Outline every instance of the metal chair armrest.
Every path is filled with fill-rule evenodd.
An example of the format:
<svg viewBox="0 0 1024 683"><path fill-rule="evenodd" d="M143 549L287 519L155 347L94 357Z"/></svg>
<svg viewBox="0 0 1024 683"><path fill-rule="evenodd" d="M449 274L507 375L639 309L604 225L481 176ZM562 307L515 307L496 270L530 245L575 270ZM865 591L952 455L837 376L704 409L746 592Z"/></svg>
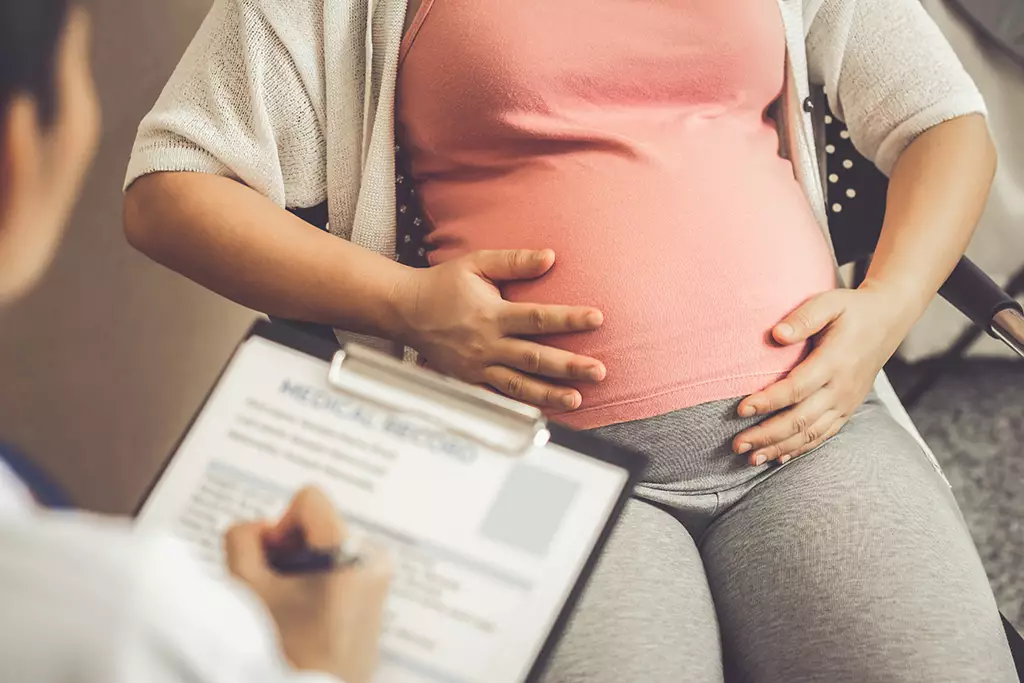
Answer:
<svg viewBox="0 0 1024 683"><path fill-rule="evenodd" d="M1024 313L1019 305L1015 308L1003 309L994 316L991 327L991 333L1024 359Z"/></svg>
<svg viewBox="0 0 1024 683"><path fill-rule="evenodd" d="M993 336L1001 340L1017 353L1024 356L1024 311L1020 303L1016 301L968 258L963 257L938 293L953 305L977 325Z"/></svg>

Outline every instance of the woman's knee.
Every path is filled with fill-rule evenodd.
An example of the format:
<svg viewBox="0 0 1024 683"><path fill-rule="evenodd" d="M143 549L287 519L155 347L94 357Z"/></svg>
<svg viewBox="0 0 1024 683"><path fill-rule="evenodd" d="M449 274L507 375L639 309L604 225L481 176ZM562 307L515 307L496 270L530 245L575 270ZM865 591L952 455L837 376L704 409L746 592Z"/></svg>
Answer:
<svg viewBox="0 0 1024 683"><path fill-rule="evenodd" d="M543 680L549 683L621 683L628 680L649 683L676 683L680 681L718 683L722 681L721 648L716 616L699 553L685 528L670 515L647 502L631 501L600 560Z"/></svg>

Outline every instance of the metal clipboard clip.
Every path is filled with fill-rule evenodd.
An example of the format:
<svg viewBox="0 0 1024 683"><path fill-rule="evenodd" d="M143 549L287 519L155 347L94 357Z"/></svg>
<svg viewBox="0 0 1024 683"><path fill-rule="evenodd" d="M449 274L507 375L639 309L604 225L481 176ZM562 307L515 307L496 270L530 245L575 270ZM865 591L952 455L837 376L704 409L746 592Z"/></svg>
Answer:
<svg viewBox="0 0 1024 683"><path fill-rule="evenodd" d="M540 410L479 388L406 363L387 355L350 342L334 355L328 375L328 382L334 390L388 411L417 419L448 433L506 455L521 455L547 444L550 438L546 419Z"/></svg>

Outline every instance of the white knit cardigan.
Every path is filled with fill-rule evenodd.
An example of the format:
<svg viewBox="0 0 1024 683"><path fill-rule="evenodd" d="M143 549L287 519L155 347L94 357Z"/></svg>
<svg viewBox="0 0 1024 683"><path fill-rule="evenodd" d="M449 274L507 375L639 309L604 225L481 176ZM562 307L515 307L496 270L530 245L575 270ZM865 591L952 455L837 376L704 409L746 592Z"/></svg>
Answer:
<svg viewBox="0 0 1024 683"><path fill-rule="evenodd" d="M150 114L142 121L127 173L126 186L142 175L158 171L204 172L234 177L284 207L311 207L328 200L331 233L391 258L395 255L395 207L394 102L398 64L407 0L217 0ZM822 229L828 234L819 150L821 103L814 94L823 86L833 112L846 122L857 149L887 174L904 148L919 134L942 121L985 110L983 100L950 47L917 0L778 0L788 46L785 88L774 114L782 141L780 152L789 160Z"/></svg>

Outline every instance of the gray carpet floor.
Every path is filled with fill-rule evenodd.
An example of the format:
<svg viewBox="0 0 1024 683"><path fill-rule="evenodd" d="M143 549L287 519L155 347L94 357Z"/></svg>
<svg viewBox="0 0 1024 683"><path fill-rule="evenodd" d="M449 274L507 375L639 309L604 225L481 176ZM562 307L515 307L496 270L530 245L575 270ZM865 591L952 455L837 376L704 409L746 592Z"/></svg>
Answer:
<svg viewBox="0 0 1024 683"><path fill-rule="evenodd" d="M968 361L952 369L910 410L916 424L941 463L972 533L991 581L1000 609L1019 630L1024 630L1024 363L992 361ZM906 379L893 375L894 385L899 389Z"/></svg>

